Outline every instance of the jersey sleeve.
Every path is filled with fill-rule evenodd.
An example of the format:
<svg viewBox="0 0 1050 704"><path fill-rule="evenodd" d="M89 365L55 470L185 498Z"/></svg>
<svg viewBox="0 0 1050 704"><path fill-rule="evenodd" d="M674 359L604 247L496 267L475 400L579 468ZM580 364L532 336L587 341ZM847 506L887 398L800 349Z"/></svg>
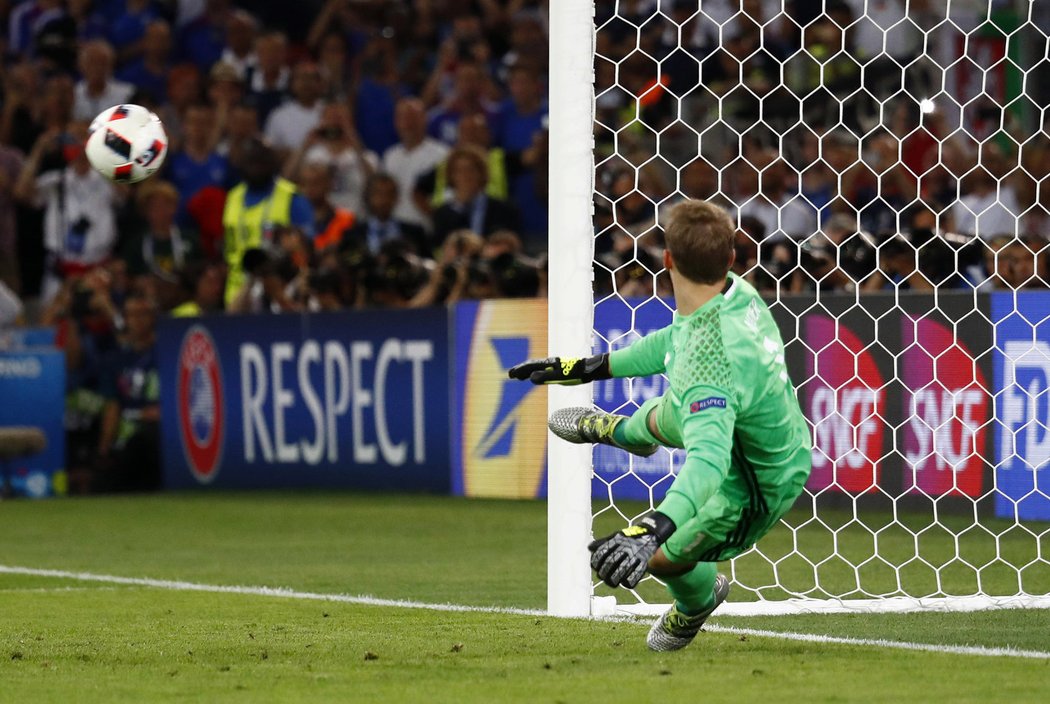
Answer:
<svg viewBox="0 0 1050 704"><path fill-rule="evenodd" d="M627 347L611 352L609 362L610 372L614 378L649 376L665 371L665 360L670 343L671 327L666 327L643 337Z"/></svg>
<svg viewBox="0 0 1050 704"><path fill-rule="evenodd" d="M295 193L292 197L290 211L290 218L293 224L302 230L308 238L313 239L316 235L314 223L314 219L312 207L307 199L300 193Z"/></svg>
<svg viewBox="0 0 1050 704"><path fill-rule="evenodd" d="M735 398L726 390L712 385L697 385L690 388L683 397L680 411L683 443L686 453L685 463L657 510L666 515L679 527L692 518L720 487L730 468L734 426L737 412Z"/></svg>

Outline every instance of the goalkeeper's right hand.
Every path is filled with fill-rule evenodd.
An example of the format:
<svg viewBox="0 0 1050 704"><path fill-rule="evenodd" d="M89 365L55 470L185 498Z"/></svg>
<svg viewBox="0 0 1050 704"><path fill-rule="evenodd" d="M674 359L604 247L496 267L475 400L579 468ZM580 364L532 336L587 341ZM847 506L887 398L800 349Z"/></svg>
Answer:
<svg viewBox="0 0 1050 704"><path fill-rule="evenodd" d="M537 360L528 360L509 369L508 374L511 379L528 380L535 384L556 384L573 385L611 378L607 353L584 358L569 358L553 357Z"/></svg>

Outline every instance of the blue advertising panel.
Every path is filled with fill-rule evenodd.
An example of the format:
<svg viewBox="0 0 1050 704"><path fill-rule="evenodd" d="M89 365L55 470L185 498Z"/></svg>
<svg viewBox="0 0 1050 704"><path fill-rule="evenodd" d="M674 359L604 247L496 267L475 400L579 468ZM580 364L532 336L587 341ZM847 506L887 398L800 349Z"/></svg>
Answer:
<svg viewBox="0 0 1050 704"><path fill-rule="evenodd" d="M445 309L356 311L299 315L247 316L164 320L158 336L165 485L170 488L208 486L232 488L344 487L449 492L450 403L448 314Z"/></svg>
<svg viewBox="0 0 1050 704"><path fill-rule="evenodd" d="M40 497L62 494L66 492L65 463L65 433L63 425L65 384L65 355L58 350L39 348L0 353L0 426L20 426L40 429L46 437L46 449L41 453L27 457L16 458L0 467L0 481L7 481L16 495Z"/></svg>
<svg viewBox="0 0 1050 704"><path fill-rule="evenodd" d="M684 460L684 452L662 449L650 457L642 458L605 445L596 445L593 458L595 476L591 483L594 498L631 499L658 502L663 496ZM596 353L610 351L624 347L645 335L670 325L673 314L673 302L656 299L624 299L612 297L597 303L595 309ZM648 399L661 395L667 390L668 380L663 374L651 377L631 379L613 379L594 383L594 404L605 411L629 415Z"/></svg>
<svg viewBox="0 0 1050 704"><path fill-rule="evenodd" d="M995 324L994 369L995 417L998 421L995 466L995 509L998 516L1023 520L1050 520L1050 321L1046 318L1050 305L1050 292L1003 292L992 294L992 319Z"/></svg>

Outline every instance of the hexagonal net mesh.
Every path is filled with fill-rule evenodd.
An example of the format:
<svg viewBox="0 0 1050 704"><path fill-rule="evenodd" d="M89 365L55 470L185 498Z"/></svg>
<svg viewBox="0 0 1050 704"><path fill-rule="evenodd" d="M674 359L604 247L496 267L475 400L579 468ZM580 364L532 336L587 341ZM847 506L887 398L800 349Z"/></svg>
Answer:
<svg viewBox="0 0 1050 704"><path fill-rule="evenodd" d="M752 612L832 608L967 608L1050 603L1050 420L1050 276L1050 180L1050 138L1043 117L1050 93L1047 10L1027 2L931 2L896 0L843 0L813 3L766 0L600 0L595 3L594 241L595 349L613 350L669 323L674 303L662 259L662 226L672 205L687 197L717 201L738 223L735 271L764 294L783 334L789 371L814 436L813 473L794 510L754 548L723 566L734 580L733 600ZM618 527L659 503L683 458L665 449L645 460L601 446L594 453L594 533ZM597 383L594 404L627 415L667 388L666 377ZM668 598L654 578L617 599L645 605ZM595 596L612 594L600 582L592 587Z"/></svg>

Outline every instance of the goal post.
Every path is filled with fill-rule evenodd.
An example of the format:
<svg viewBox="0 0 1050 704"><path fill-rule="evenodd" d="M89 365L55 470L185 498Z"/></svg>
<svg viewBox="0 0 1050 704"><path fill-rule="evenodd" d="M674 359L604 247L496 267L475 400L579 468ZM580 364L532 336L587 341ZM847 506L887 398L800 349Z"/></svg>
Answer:
<svg viewBox="0 0 1050 704"><path fill-rule="evenodd" d="M593 119L594 8L592 0L563 0L550 4L549 207L548 288L549 351L551 355L582 356L590 355L594 317L592 275L593 245L592 202L594 188ZM587 548L591 527L591 450L588 446L549 441L547 482L548 508L548 611L561 616L583 616L591 613L591 587ZM591 391L588 385L550 387L548 394L549 409L591 405Z"/></svg>
<svg viewBox="0 0 1050 704"><path fill-rule="evenodd" d="M1050 262L1050 135L1043 124L1050 83L1039 62L1049 48L1050 13L1026 2L961 3L849 0L808 5L812 15L787 15L784 3L744 0L618 2L613 0L559 0L550 4L549 346L551 354L579 356L618 348L672 320L667 276L660 266L661 226L668 207L684 197L708 198L727 207L737 222L737 272L762 291L782 331L789 370L814 437L814 472L795 508L757 547L721 566L735 585L720 613L743 614L1050 608ZM588 570L587 542L593 533L611 531L658 504L682 463L682 453L663 450L644 460L607 447L573 445L548 436L548 610L559 615L653 614L667 607L663 586L650 576L634 590L608 590ZM627 414L667 388L665 377L549 389L549 409L582 404Z"/></svg>

